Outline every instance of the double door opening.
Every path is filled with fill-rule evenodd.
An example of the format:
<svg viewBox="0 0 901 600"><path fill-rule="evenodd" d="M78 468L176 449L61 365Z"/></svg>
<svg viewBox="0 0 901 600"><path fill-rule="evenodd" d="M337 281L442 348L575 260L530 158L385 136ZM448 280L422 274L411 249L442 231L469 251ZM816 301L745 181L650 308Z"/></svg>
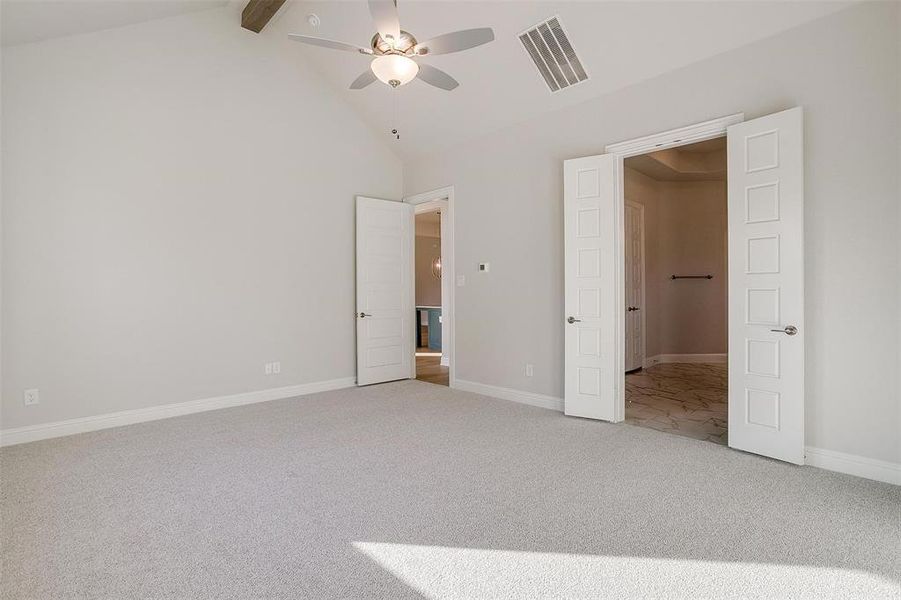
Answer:
<svg viewBox="0 0 901 600"><path fill-rule="evenodd" d="M727 377L727 182L726 137L721 137L624 159L624 194L625 394L625 422L724 445L728 444Z"/></svg>
<svg viewBox="0 0 901 600"><path fill-rule="evenodd" d="M800 107L745 122L741 114L606 147L607 154L564 161L565 313L565 414L616 422L628 419L627 393L694 385L684 379L710 377L715 387L718 363L725 365L727 408L725 435L709 432L731 447L802 465L804 461L803 131ZM655 273L653 282L658 292L688 303L713 302L707 309L656 316L657 354L645 353L649 331L646 298L635 281L647 284L652 278L635 276L634 270L627 281L626 270L637 262L634 246L626 250L643 212L637 203L627 204L627 159L666 150L666 155L657 157L679 162L677 149L701 141L715 147L716 139L726 137L726 241L705 240L703 232L677 243L665 253L668 259L715 255L715 244L725 244L725 274L717 274L715 261L706 264L689 262L684 271ZM715 330L714 319L723 312L715 307L715 294L703 296L725 280L726 357L715 351L717 346L692 346L685 354L700 354L687 360L680 351L668 352L659 335L688 333L687 341L694 342ZM677 221L692 215L692 206L668 206ZM654 367L671 369L666 385L652 379ZM644 381L630 381L627 368L647 370ZM706 326L692 325L692 318L707 317ZM693 244L714 249L688 253ZM632 418L650 420L653 410ZM722 335L713 334L712 341L722 344ZM707 425L718 424L699 412ZM679 408L698 411L704 406ZM709 372L696 372L705 364ZM678 390L670 400L679 400Z"/></svg>

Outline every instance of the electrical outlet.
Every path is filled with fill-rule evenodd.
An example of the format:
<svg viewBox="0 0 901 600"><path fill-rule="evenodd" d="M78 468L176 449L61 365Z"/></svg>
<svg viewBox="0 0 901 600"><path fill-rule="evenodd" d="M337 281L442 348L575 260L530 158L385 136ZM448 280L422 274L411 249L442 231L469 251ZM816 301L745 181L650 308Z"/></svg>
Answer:
<svg viewBox="0 0 901 600"><path fill-rule="evenodd" d="M269 362L264 365L264 369L265 375L272 375L280 373L280 362L276 361L277 362Z"/></svg>
<svg viewBox="0 0 901 600"><path fill-rule="evenodd" d="M534 365L532 364L526 364L525 367L525 375L528 377L532 377L534 374Z"/></svg>
<svg viewBox="0 0 901 600"><path fill-rule="evenodd" d="M39 404L40 400L39 393L39 389L28 389L24 391L23 398L23 404L27 406Z"/></svg>

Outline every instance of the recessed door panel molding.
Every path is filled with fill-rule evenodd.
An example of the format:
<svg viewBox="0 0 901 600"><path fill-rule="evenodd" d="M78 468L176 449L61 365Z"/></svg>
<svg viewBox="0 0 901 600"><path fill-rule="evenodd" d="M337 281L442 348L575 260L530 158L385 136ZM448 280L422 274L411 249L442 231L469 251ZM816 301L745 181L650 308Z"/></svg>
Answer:
<svg viewBox="0 0 901 600"><path fill-rule="evenodd" d="M771 182L749 186L745 188L745 222L749 224L754 223L759 223L779 220L779 185L778 181Z"/></svg>
<svg viewBox="0 0 901 600"><path fill-rule="evenodd" d="M601 369L592 367L578 367L578 393L584 396L599 397L601 390Z"/></svg>
<svg viewBox="0 0 901 600"><path fill-rule="evenodd" d="M368 241L366 251L372 257L384 257L390 260L399 258L402 254L403 250L404 241L398 234L374 233Z"/></svg>
<svg viewBox="0 0 901 600"><path fill-rule="evenodd" d="M413 377L412 357L414 340L413 277L413 206L404 203L363 197L356 197L356 257L357 307L355 317L357 325L357 385L364 385Z"/></svg>
<svg viewBox="0 0 901 600"><path fill-rule="evenodd" d="M600 331L597 329L582 327L577 330L578 348L578 355L581 357L600 357Z"/></svg>
<svg viewBox="0 0 901 600"><path fill-rule="evenodd" d="M378 257L367 260L367 272L363 275L365 284L384 284L392 287L396 286L402 281L404 269L402 265L398 264L397 260L389 262L381 262Z"/></svg>
<svg viewBox="0 0 901 600"><path fill-rule="evenodd" d="M565 314L561 316L560 325L565 331L564 411L568 415L613 421L616 417L615 405L618 389L615 374L617 369L616 286L604 283L617 272L614 259L616 244L622 241L616 231L622 217L615 208L617 165L614 155L605 155L564 161Z"/></svg>
<svg viewBox="0 0 901 600"><path fill-rule="evenodd" d="M804 359L805 327L804 320L803 183L803 115L800 107L730 126L728 136L729 336L729 446L797 464L804 464Z"/></svg>
<svg viewBox="0 0 901 600"><path fill-rule="evenodd" d="M596 238L600 233L600 211L595 208L578 210L577 223L577 236L580 237Z"/></svg>
<svg viewBox="0 0 901 600"><path fill-rule="evenodd" d="M398 292L398 290L392 286L385 289L380 289L372 285L367 293L364 303L363 310L401 310L403 302L403 294Z"/></svg>
<svg viewBox="0 0 901 600"><path fill-rule="evenodd" d="M395 367L400 366L403 361L403 357L400 349L396 346L380 347L370 348L367 353L367 368L374 368Z"/></svg>
<svg viewBox="0 0 901 600"><path fill-rule="evenodd" d="M601 275L601 261L600 250L597 248L584 248L577 251L577 259L578 263L577 272L578 277L583 278L599 278Z"/></svg>
<svg viewBox="0 0 901 600"><path fill-rule="evenodd" d="M745 173L748 174L778 168L779 164L779 129L744 136L745 148Z"/></svg>
<svg viewBox="0 0 901 600"><path fill-rule="evenodd" d="M746 309L746 324L751 325L778 326L780 322L780 311L779 288L748 288L746 291L746 297L745 301Z"/></svg>
<svg viewBox="0 0 901 600"><path fill-rule="evenodd" d="M779 235L770 235L747 238L747 246L745 254L746 258L746 273L753 274L768 274L779 273L780 269L780 242Z"/></svg>
<svg viewBox="0 0 901 600"><path fill-rule="evenodd" d="M745 374L761 377L779 378L780 374L780 363L779 359L780 345L780 340L772 340L746 339L746 356Z"/></svg>
<svg viewBox="0 0 901 600"><path fill-rule="evenodd" d="M592 198L598 197L600 192L599 171L597 168L580 169L577 174L577 193L576 197L579 199Z"/></svg>
<svg viewBox="0 0 901 600"><path fill-rule="evenodd" d="M370 338L373 340L396 339L401 337L404 332L403 319L399 317L379 318L372 317L369 323L370 331Z"/></svg>
<svg viewBox="0 0 901 600"><path fill-rule="evenodd" d="M775 430L779 430L780 394L777 392L747 388L745 391L745 403L746 405L745 416L746 425L762 427Z"/></svg>
<svg viewBox="0 0 901 600"><path fill-rule="evenodd" d="M577 316L585 318L599 318L601 315L601 306L600 304L601 290L592 288L583 288L578 291L578 305Z"/></svg>

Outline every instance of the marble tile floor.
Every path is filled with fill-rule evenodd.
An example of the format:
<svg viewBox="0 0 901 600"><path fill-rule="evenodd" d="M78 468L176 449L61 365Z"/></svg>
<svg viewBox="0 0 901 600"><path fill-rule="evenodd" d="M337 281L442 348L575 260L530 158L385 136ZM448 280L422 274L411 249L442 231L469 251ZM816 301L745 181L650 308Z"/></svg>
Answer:
<svg viewBox="0 0 901 600"><path fill-rule="evenodd" d="M667 363L626 374L626 422L664 432L727 445L727 365L708 363Z"/></svg>

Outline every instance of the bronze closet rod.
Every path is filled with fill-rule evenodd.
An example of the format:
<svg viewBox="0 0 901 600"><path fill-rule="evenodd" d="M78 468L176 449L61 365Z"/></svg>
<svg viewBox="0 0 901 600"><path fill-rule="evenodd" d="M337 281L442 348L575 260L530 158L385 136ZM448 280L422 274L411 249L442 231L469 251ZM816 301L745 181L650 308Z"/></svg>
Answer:
<svg viewBox="0 0 901 600"><path fill-rule="evenodd" d="M713 275L709 274L705 275L676 275L675 274L671 275L671 280L682 279L712 279Z"/></svg>

